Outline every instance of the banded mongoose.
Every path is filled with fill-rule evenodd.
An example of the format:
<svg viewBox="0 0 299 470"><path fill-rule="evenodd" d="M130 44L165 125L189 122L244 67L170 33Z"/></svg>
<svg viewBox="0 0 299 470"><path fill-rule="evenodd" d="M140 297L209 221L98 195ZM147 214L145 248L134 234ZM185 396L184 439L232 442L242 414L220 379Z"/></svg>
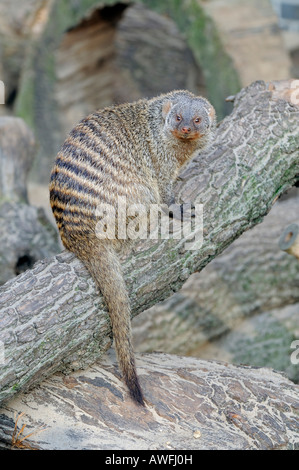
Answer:
<svg viewBox="0 0 299 470"><path fill-rule="evenodd" d="M151 204L170 204L174 202L172 187L180 169L197 153L210 143L215 125L215 111L212 105L204 98L183 90L177 90L148 100L143 98L137 102L108 107L91 114L84 119L72 130L59 151L51 174L50 189L50 201L64 246L78 257L86 266L103 295L108 307L119 365L132 398L138 403L144 405L144 398L137 376L131 336L131 321L130 304L117 251L127 242L116 236L114 240L97 238L95 227L97 222L96 211L98 204L105 203L116 207L118 196L125 196L128 204L144 204L148 209Z"/></svg>

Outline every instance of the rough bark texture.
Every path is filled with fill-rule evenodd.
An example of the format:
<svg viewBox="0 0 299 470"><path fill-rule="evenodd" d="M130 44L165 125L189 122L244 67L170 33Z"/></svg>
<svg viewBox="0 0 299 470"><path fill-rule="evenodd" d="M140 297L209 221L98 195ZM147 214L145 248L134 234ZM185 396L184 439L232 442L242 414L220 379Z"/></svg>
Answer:
<svg viewBox="0 0 299 470"><path fill-rule="evenodd" d="M61 449L73 450L92 449L126 450L139 449L161 450L230 449L236 450L255 449L294 449L299 447L298 424L298 412L299 408L298 387L276 372L270 370L236 366L162 354L136 356L141 382L147 401L146 407L141 409L132 402L124 385L120 379L114 355L107 355L104 361L83 372L77 372L68 377L58 374L47 380L29 394L22 394L0 410L0 449L10 447L15 418L21 411L25 413L18 423L18 429L27 424L21 438L42 427L43 431L28 438L22 443L36 448L52 450Z"/></svg>
<svg viewBox="0 0 299 470"><path fill-rule="evenodd" d="M294 197L275 204L262 223L245 233L199 273L192 274L180 291L164 301L139 315L133 320L134 348L140 352L162 351L166 353L178 354L209 358L219 358L224 357L231 362L244 363L259 366L266 366L285 371L292 380L299 380L299 367L290 363L290 345L298 333L299 297L299 261L280 250L278 243L282 231L297 219L299 208L299 198Z"/></svg>
<svg viewBox="0 0 299 470"><path fill-rule="evenodd" d="M209 152L196 157L184 174L176 190L182 201L195 201L204 205L204 241L202 247L196 250L186 250L185 239L141 242L123 262L124 272L131 298L133 315L164 299L180 288L191 273L200 270L242 233L262 220L280 194L297 181L299 172L298 147L298 108L289 102L292 90L289 83L285 85L290 92L279 99L281 92L272 91L262 82L257 82L238 93L233 113L222 122L217 131L214 148ZM1 330L0 339L4 348L5 360L0 372L1 400L11 398L15 392L36 384L55 371L83 367L93 362L110 344L110 325L104 305L84 267L70 253L63 253L55 257L39 262L33 269L24 273L1 288Z"/></svg>

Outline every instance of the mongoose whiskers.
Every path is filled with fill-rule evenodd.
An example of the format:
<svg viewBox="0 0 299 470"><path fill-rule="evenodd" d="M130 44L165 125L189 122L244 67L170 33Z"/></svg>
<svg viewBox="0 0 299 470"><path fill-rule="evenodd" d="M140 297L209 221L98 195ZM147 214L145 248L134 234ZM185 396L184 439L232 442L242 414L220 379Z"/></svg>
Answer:
<svg viewBox="0 0 299 470"><path fill-rule="evenodd" d="M172 187L180 169L196 154L208 146L211 141L215 124L215 112L213 107L205 98L196 96L188 91L178 90L148 100L144 99L131 103L106 108L93 113L81 121L70 133L59 152L51 175L50 190L50 202L64 246L75 254L86 266L103 295L108 307L119 365L132 398L138 403L144 405L144 399L137 375L131 335L131 319L130 302L123 275L118 252L127 241L118 238L112 239L100 239L96 234L96 208L103 203L108 204L115 208L119 196L126 197L127 204L143 204L147 209L152 204L170 204L174 202Z"/></svg>

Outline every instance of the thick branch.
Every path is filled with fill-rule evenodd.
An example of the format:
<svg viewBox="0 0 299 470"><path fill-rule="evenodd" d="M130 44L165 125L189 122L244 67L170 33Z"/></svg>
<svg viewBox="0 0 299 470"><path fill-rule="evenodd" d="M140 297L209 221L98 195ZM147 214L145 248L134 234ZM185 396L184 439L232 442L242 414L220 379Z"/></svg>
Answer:
<svg viewBox="0 0 299 470"><path fill-rule="evenodd" d="M25 446L42 450L141 450L210 450L256 450L293 449L298 447L298 387L280 374L272 370L246 367L199 360L191 357L180 357L158 353L136 356L141 381L147 401L147 406L141 409L130 398L126 388L118 373L114 351L110 350L103 361L98 362L84 371L79 371L67 376L55 374L33 390L30 394L21 394L0 410L0 450L11 449L12 439L16 416L20 416L18 430L21 439L29 434L28 438L21 442ZM26 424L25 431L19 432Z"/></svg>
<svg viewBox="0 0 299 470"><path fill-rule="evenodd" d="M183 174L176 190L182 201L195 201L204 204L204 238L202 246L196 250L185 250L185 240L153 240L140 243L123 262L126 280L131 296L133 315L169 296L172 292L178 290L191 273L200 270L243 232L262 220L278 197L298 179L299 165L298 108L285 99L281 99L262 82L256 82L236 96L234 112L219 125L213 150L197 157ZM24 389L39 382L54 371L66 369L72 363L73 368L84 367L95 360L110 345L110 325L102 299L85 269L73 255L65 252L55 257L38 263L35 267L5 284L1 289L0 345L4 345L5 362L0 371L1 400L11 397L17 390Z"/></svg>

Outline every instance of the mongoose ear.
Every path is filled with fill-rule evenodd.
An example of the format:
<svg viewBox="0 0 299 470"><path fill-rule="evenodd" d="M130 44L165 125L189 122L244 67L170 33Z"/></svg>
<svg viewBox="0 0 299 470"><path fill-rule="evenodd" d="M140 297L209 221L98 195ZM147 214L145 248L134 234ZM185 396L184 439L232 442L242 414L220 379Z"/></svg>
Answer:
<svg viewBox="0 0 299 470"><path fill-rule="evenodd" d="M162 115L164 119L165 119L171 108L172 108L173 104L171 101L168 101L164 103L162 107Z"/></svg>
<svg viewBox="0 0 299 470"><path fill-rule="evenodd" d="M215 118L215 110L213 106L211 106L208 111L208 114L211 120L213 121Z"/></svg>

